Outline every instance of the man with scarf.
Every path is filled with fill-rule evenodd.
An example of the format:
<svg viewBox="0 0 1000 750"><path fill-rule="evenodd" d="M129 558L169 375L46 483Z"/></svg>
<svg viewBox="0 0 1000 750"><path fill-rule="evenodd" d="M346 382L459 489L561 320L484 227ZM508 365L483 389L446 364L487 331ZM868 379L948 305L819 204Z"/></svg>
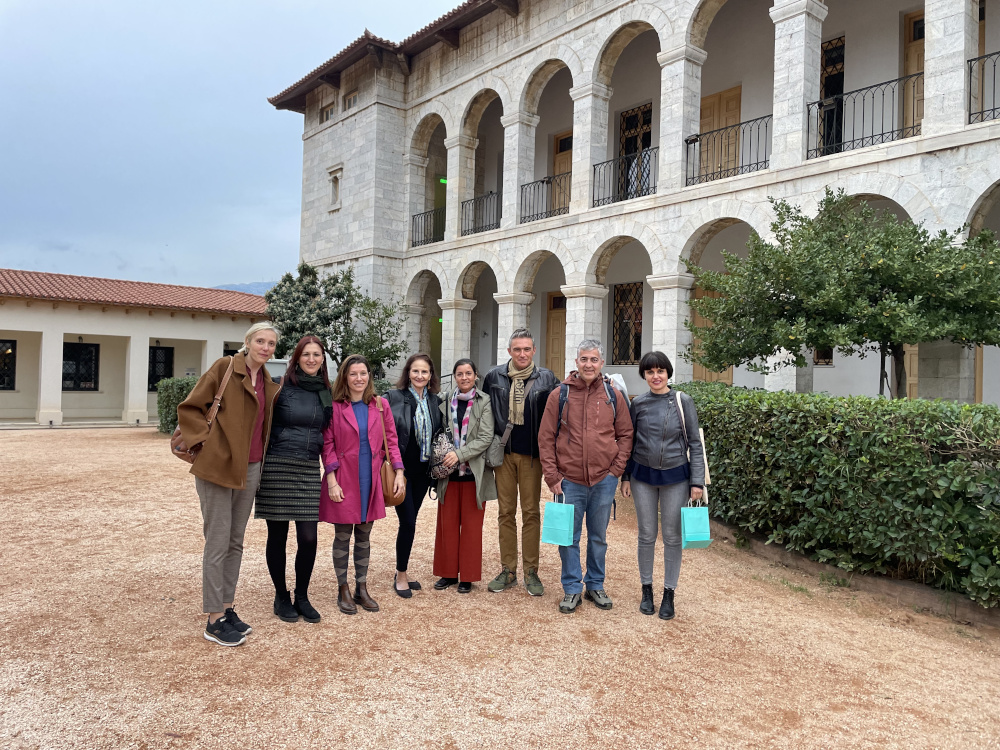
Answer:
<svg viewBox="0 0 1000 750"><path fill-rule="evenodd" d="M503 464L495 469L499 516L499 540L502 570L488 585L489 592L501 592L516 585L518 556L516 513L520 497L522 528L522 554L525 587L531 596L541 596L544 590L538 574L541 521L540 506L542 471L539 459L538 432L548 394L560 384L553 372L532 362L537 349L531 331L520 327L511 334L508 344L509 361L492 369L484 378L483 389L490 398L494 419L494 433L501 441L506 437Z"/></svg>

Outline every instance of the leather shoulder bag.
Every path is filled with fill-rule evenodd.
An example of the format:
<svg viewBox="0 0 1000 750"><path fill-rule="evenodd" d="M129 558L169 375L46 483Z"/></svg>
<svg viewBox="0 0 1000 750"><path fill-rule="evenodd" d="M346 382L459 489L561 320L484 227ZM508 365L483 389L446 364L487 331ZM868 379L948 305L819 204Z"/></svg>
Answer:
<svg viewBox="0 0 1000 750"><path fill-rule="evenodd" d="M375 396L380 422L382 427L384 446L384 459L380 468L384 504L388 507L400 505L405 500L405 476L401 492L397 495L393 493L393 489L395 478L395 470L392 466L389 452L383 412L383 406L381 397Z"/></svg>
<svg viewBox="0 0 1000 750"><path fill-rule="evenodd" d="M200 445L190 448L185 444L178 424L172 435L170 443L171 453L187 463L193 464L198 456L202 446ZM232 375L234 364L234 357L230 357L230 362L207 414L206 420L210 433L219 409L224 391Z"/></svg>

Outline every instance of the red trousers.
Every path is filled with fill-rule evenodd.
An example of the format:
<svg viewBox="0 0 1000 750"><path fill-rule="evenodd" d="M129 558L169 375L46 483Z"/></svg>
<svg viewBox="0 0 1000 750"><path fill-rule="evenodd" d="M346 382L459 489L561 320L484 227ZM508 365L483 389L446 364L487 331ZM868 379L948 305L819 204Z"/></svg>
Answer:
<svg viewBox="0 0 1000 750"><path fill-rule="evenodd" d="M461 482L449 481L443 504L438 505L433 571L434 576L446 578L457 578L462 582L479 582L482 578L482 533L485 511L477 506L475 481Z"/></svg>

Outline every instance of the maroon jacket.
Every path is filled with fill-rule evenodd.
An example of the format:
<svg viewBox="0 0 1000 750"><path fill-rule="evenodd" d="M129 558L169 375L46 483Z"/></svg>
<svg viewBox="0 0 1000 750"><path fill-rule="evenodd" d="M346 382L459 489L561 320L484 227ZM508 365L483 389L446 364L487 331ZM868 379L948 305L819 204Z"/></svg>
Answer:
<svg viewBox="0 0 1000 750"><path fill-rule="evenodd" d="M613 389L617 402L617 417L609 400L601 377L596 378L588 387L574 370L563 382L569 386L568 397L561 416L562 424L557 440L556 433L559 417L559 388L554 389L549 395L539 431L540 458L546 483L551 486L564 478L575 484L592 487L610 474L621 478L631 453L633 441L633 427L629 413L629 402L619 390Z"/></svg>

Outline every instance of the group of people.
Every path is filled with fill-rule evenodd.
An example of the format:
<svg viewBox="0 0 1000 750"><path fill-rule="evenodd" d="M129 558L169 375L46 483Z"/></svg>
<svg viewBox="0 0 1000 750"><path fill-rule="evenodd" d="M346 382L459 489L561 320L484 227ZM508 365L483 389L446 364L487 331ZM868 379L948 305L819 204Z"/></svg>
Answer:
<svg viewBox="0 0 1000 750"><path fill-rule="evenodd" d="M250 327L240 352L213 363L177 410L182 440L197 457L192 466L204 520L203 609L208 616L203 638L224 646L240 646L252 629L233 608L246 527L252 510L267 523L266 562L275 589L274 614L282 620L316 622L322 618L307 596L317 551L318 521L334 524L332 557L339 588L337 606L343 614L380 610L367 588L373 522L386 517L385 494L404 497L395 507L398 524L393 592L406 600L422 587L408 572L418 515L425 497L437 499L432 588L467 594L482 577L482 533L486 503L497 499L501 571L486 586L496 594L518 585L518 561L528 595L542 596L545 588L539 577L542 480L556 498L574 506L573 544L560 547L563 614L575 611L584 598L605 611L613 605L604 587L607 528L618 486L636 505L642 614L656 614L652 578L657 534L662 531L664 550L664 588L658 617L672 620L681 560L681 506L702 496L705 472L696 411L691 397L670 388L671 362L661 351L644 354L638 367L650 390L631 401L602 372L605 351L598 340L585 340L578 345L575 369L561 383L551 371L534 363L536 346L530 329L515 329L508 341L509 361L490 370L481 381L475 362L466 358L454 363L451 393L440 393L440 380L430 355L419 353L408 357L396 386L382 399L375 392L370 362L357 353L344 358L331 385L325 348L317 336L304 336L293 349L284 378L271 380L265 365L276 349L279 332L267 322ZM296 529L295 584L290 591L286 575L286 548L290 522ZM581 566L580 536L587 524L586 573ZM352 538L355 577L353 592L347 580ZM520 506L522 535L519 561L517 519ZM208 420L221 395L214 422Z"/></svg>

